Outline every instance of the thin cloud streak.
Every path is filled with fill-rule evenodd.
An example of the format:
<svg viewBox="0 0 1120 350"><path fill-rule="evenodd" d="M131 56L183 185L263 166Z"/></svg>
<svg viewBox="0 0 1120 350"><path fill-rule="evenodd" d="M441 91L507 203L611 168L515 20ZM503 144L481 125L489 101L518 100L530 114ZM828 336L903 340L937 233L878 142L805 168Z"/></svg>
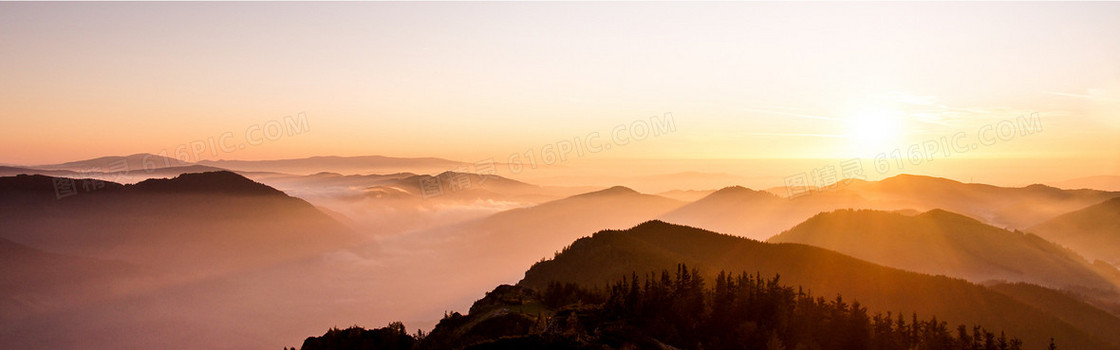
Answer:
<svg viewBox="0 0 1120 350"><path fill-rule="evenodd" d="M845 119L839 118L831 117L797 113L764 109L756 108L746 108L745 111L748 111L761 113L779 115L818 120L842 121Z"/></svg>
<svg viewBox="0 0 1120 350"><path fill-rule="evenodd" d="M848 135L825 134L803 133L740 133L740 135L759 136L783 136L806 137L816 137L839 138L848 138Z"/></svg>

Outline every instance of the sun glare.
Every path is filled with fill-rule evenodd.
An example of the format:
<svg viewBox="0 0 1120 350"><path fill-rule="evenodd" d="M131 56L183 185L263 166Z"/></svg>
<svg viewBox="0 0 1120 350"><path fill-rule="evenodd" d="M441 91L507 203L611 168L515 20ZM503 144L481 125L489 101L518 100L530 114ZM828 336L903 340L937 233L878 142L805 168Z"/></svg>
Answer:
<svg viewBox="0 0 1120 350"><path fill-rule="evenodd" d="M888 109L877 108L864 110L853 114L848 121L848 135L856 152L865 153L886 152L902 138L904 132L903 123L904 113Z"/></svg>

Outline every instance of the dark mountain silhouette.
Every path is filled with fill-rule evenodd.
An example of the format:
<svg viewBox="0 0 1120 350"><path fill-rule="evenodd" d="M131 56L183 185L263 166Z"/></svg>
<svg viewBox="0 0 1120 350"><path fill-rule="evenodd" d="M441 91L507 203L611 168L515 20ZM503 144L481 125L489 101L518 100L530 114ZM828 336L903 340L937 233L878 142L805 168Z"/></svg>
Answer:
<svg viewBox="0 0 1120 350"><path fill-rule="evenodd" d="M281 191L251 180L233 172L225 171L217 172L183 174L172 179L150 179L125 187L130 191L149 194L160 193L203 194L213 193L218 194L289 197Z"/></svg>
<svg viewBox="0 0 1120 350"><path fill-rule="evenodd" d="M340 350L344 349L365 350L411 349L417 341L405 331L404 325L398 322L383 328L368 330L357 327L342 329L335 328L328 330L322 337L308 337L299 349Z"/></svg>
<svg viewBox="0 0 1120 350"><path fill-rule="evenodd" d="M68 170L53 170L35 169L24 167L4 166L0 166L0 176L32 175L42 175L64 177L79 177L80 173Z"/></svg>
<svg viewBox="0 0 1120 350"><path fill-rule="evenodd" d="M1116 284L1096 271L1095 267L1078 255L1032 234L1005 230L990 226L972 218L942 210L933 210L914 216L871 210L838 210L819 214L768 240L774 243L802 243L832 250L875 263L917 272L963 278L976 282L991 280L1002 280L1012 282L1026 282L1056 288L1090 292L1098 296L1116 298Z"/></svg>
<svg viewBox="0 0 1120 350"><path fill-rule="evenodd" d="M149 170L129 171L126 175L136 178L163 178L179 176L183 174L208 172L225 171L225 169L200 165L188 165L184 166L176 166L160 168ZM119 175L119 173L107 172L97 177L103 178L115 175Z"/></svg>
<svg viewBox="0 0 1120 350"><path fill-rule="evenodd" d="M988 288L1009 296L1023 303L1037 308L1089 333L1099 335L1104 339L1114 344L1120 344L1120 334L1114 330L1120 329L1120 316L1102 310L1082 301L1082 297L1068 293L1026 283L1000 283L988 285Z"/></svg>
<svg viewBox="0 0 1120 350"><path fill-rule="evenodd" d="M797 244L770 244L688 227L653 221L622 231L606 230L576 241L554 259L538 263L529 270L520 284L540 289L553 282L574 283L591 288L604 285L635 272L641 274L670 268L680 261L696 267L705 278L711 280L719 270L736 271L756 271L763 276L780 275L782 280L792 285L801 285L816 295L840 295L862 302L871 313L891 311L906 314L936 315L938 319L953 324L978 324L988 329L999 329L1022 336L1029 348L1041 348L1053 337L1070 348L1116 349L1120 344L1107 344L1101 335L1090 335L1089 330L1079 329L1052 315L981 286L962 280L903 271L878 265L820 248Z"/></svg>
<svg viewBox="0 0 1120 350"><path fill-rule="evenodd" d="M1120 267L1120 198L1114 198L1103 202L1064 214L1032 227L1027 230L1057 243L1075 250L1089 258L1102 260Z"/></svg>
<svg viewBox="0 0 1120 350"><path fill-rule="evenodd" d="M90 193L95 191L103 193L119 193L125 186L120 184L92 179L59 178L41 175L19 175L11 177L0 177L0 194L4 194L0 199L0 205L6 205L5 209L17 210L22 201L33 201L58 200L68 195L72 191L75 195L83 193ZM60 184L56 188L56 182Z"/></svg>
<svg viewBox="0 0 1120 350"><path fill-rule="evenodd" d="M783 284L779 278L721 272L714 281L705 280L697 271L681 265L673 278L667 270L643 278L636 275L616 281L605 290L584 288L573 284L550 283L544 290L502 284L473 304L468 315L450 313L443 318L431 333L408 336L402 324L395 322L384 328L370 330L354 327L344 330L333 328L322 336L306 338L300 350L377 349L688 349L875 349L886 350L927 349L953 350L995 349L1022 350L1023 342L1004 333L960 325L955 328L935 317L919 319L917 315L870 314L858 301L849 301L840 296L830 300Z"/></svg>
<svg viewBox="0 0 1120 350"><path fill-rule="evenodd" d="M22 244L57 253L117 260L167 269L200 273L242 268L325 251L357 241L356 235L306 202L230 172L211 172L182 175L173 179L153 179L130 185L84 179L77 180L36 175L0 178L0 223L0 237ZM59 188L74 188L72 193L60 197Z"/></svg>
<svg viewBox="0 0 1120 350"><path fill-rule="evenodd" d="M33 175L43 175L55 177L80 178L89 178L121 183L132 183L154 178L165 178L178 176L183 174L221 171L225 169L198 165L163 167L148 169L127 169L114 171L104 167L99 171L82 170L78 171L65 170L36 169L21 167L0 167L0 176Z"/></svg>

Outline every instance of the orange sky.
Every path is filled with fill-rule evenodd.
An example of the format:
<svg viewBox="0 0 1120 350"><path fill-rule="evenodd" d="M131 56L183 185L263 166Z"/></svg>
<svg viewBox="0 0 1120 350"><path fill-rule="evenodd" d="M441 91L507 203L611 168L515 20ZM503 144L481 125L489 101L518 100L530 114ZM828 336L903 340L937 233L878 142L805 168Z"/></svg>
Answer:
<svg viewBox="0 0 1120 350"><path fill-rule="evenodd" d="M195 141L224 138L232 148L199 151L198 159L257 159L333 155L434 156L465 160L499 158L599 132L608 142L616 127L672 113L674 131L590 155L594 158L872 158L965 133L963 144L979 146L946 157L1067 159L1100 174L1120 172L1120 3L871 3L849 4L767 3L331 3L0 3L0 123L0 164L43 164L109 155L168 152ZM996 134L1005 122L1035 116L1040 129L1003 138ZM299 132L262 133L303 113ZM1047 161L1030 163L1039 169L1056 165Z"/></svg>

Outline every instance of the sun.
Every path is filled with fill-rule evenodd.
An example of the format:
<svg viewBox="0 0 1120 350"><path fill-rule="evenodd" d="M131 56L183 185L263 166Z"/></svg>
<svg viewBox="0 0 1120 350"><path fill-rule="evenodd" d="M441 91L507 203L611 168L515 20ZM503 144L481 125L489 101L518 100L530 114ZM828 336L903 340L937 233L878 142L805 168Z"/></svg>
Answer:
<svg viewBox="0 0 1120 350"><path fill-rule="evenodd" d="M875 108L862 110L852 114L847 120L848 128L847 135L856 151L860 153L875 153L890 152L889 148L896 146L897 142L901 140L904 132L903 121L906 114L894 110L881 108Z"/></svg>

